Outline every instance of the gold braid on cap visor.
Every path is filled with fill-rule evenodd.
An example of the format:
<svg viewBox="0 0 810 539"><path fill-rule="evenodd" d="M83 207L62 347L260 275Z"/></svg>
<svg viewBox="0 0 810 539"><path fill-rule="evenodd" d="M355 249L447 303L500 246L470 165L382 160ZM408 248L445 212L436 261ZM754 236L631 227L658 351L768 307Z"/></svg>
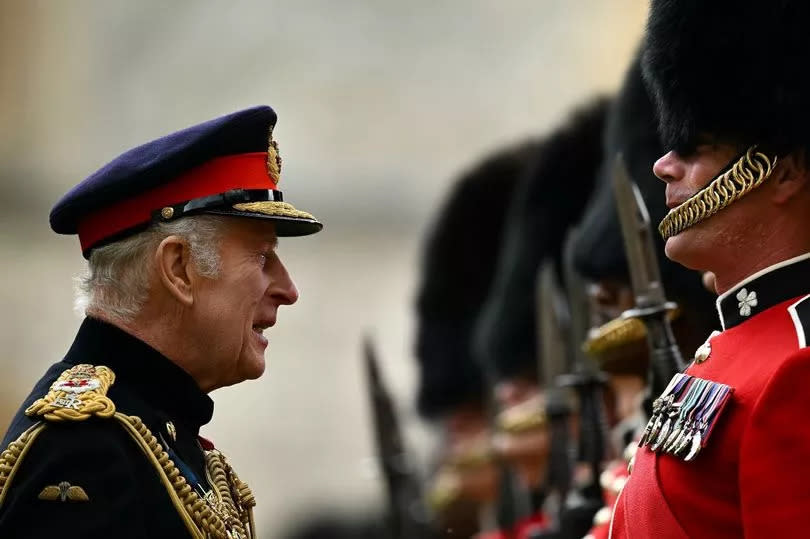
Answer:
<svg viewBox="0 0 810 539"><path fill-rule="evenodd" d="M756 146L751 146L732 166L713 180L704 188L678 206L669 211L659 225L659 232L665 240L707 219L759 186L770 176L777 161L777 157L770 157L763 153L756 151Z"/></svg>

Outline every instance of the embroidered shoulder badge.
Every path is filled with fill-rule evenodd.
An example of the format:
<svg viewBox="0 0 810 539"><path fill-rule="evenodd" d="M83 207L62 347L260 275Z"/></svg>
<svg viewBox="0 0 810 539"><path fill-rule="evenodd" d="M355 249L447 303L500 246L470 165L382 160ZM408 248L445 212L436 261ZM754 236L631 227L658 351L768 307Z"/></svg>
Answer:
<svg viewBox="0 0 810 539"><path fill-rule="evenodd" d="M48 485L38 494L38 499L47 501L78 502L89 501L89 498L83 488L79 486L75 486L66 481L62 481L57 485Z"/></svg>
<svg viewBox="0 0 810 539"><path fill-rule="evenodd" d="M718 418L729 401L734 389L728 385L695 377L683 373L679 373L674 376L665 390L653 403L653 413L638 444L639 447L646 445L651 451L667 453L687 461L693 460L706 445Z"/></svg>
<svg viewBox="0 0 810 539"><path fill-rule="evenodd" d="M115 376L112 370L104 366L95 366L87 364L79 364L65 371L60 376L51 386L47 395L35 401L25 412L28 417L39 417L52 421L81 421L93 416L108 418L113 416L115 412L115 406L106 395L109 388L114 382Z"/></svg>

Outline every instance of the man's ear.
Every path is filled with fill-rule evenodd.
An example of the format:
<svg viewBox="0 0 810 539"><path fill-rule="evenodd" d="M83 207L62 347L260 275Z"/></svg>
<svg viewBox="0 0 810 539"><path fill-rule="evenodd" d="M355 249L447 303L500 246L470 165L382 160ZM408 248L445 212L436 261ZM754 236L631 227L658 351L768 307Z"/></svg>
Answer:
<svg viewBox="0 0 810 539"><path fill-rule="evenodd" d="M804 150L797 150L778 160L773 172L772 182L772 199L775 203L780 205L789 201L804 190L810 188L810 170L807 165Z"/></svg>
<svg viewBox="0 0 810 539"><path fill-rule="evenodd" d="M169 294L186 307L192 306L194 298L192 289L193 273L191 255L191 250L186 240L179 236L171 235L162 240L155 252L155 266L158 278Z"/></svg>

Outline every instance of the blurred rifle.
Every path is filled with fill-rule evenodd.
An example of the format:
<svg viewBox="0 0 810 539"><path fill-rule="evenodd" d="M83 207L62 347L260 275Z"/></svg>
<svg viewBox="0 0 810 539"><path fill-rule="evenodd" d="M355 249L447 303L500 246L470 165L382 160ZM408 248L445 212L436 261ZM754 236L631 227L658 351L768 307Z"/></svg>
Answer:
<svg viewBox="0 0 810 539"><path fill-rule="evenodd" d="M540 384L545 387L545 403L546 413L549 419L551 440L549 462L548 485L558 496L560 501L565 499L571 484L571 468L569 431L570 405L567 388L559 386L557 382L558 378L569 371L568 354L565 337L570 321L569 311L557 281L554 263L546 262L540 267L537 289L538 330L539 372Z"/></svg>
<svg viewBox="0 0 810 539"><path fill-rule="evenodd" d="M574 229L569 234L566 240L563 253L563 269L570 315L568 338L569 361L572 367L567 374L557 377L557 383L562 387L571 387L576 391L579 403L579 428L575 460L579 464L587 466L588 473L584 482L571 492L565 502L561 518L561 525L564 537L583 537L591 527L594 514L605 505L599 480L603 463L606 459L606 426L604 410L603 389L605 377L590 358L581 349L591 325L589 307L585 282L574 269L572 247L578 232Z"/></svg>
<svg viewBox="0 0 810 539"><path fill-rule="evenodd" d="M430 531L422 500L422 490L418 479L414 473L404 444L400 426L392 399L382 377L379 364L371 337L365 336L363 347L368 391L372 413L375 439L378 458L386 486L389 504L388 521L392 539L421 539L430 537Z"/></svg>
<svg viewBox="0 0 810 539"><path fill-rule="evenodd" d="M632 182L621 154L618 154L614 165L613 184L636 306L621 315L625 318L636 317L646 325L648 345L650 349L650 373L649 377L650 397L654 398L663 392L673 375L683 370L685 366L671 329L668 313L678 307L666 299L652 237L649 214L637 186Z"/></svg>

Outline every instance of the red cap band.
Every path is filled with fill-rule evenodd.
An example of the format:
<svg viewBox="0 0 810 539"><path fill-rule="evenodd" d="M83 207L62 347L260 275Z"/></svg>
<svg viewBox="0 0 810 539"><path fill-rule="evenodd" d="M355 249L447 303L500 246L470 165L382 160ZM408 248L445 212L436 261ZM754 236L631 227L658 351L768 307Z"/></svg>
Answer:
<svg viewBox="0 0 810 539"><path fill-rule="evenodd" d="M149 222L155 210L198 198L223 193L233 189L277 189L277 185L272 180L267 171L267 155L264 151L219 157L189 171L167 183L89 214L78 223L78 233L82 250L86 251L99 242L118 233L141 224Z"/></svg>

